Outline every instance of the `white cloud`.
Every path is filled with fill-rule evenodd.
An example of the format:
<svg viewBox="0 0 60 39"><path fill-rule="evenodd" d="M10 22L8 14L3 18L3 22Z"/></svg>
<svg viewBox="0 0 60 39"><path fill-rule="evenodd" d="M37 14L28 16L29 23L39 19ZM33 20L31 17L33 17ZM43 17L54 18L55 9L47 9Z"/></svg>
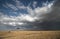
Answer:
<svg viewBox="0 0 60 39"><path fill-rule="evenodd" d="M37 2L35 0L33 3L33 7L35 8L37 4Z"/></svg>
<svg viewBox="0 0 60 39"><path fill-rule="evenodd" d="M17 7L16 7L12 4L6 3L6 6L14 10L14 11L18 10Z"/></svg>
<svg viewBox="0 0 60 39"><path fill-rule="evenodd" d="M52 11L52 5L53 5L53 2L49 3L44 6L42 5L42 7L37 7L37 8L35 8L34 10L31 7L27 7L28 10L27 10L30 15L34 17L37 17L37 18L42 19L43 17L42 15L46 14ZM41 16L41 17L40 16ZM40 17L40 18L39 17Z"/></svg>
<svg viewBox="0 0 60 39"><path fill-rule="evenodd" d="M22 3L18 0L12 0L16 3L16 7L19 9L26 9L26 6L22 5L24 4Z"/></svg>
<svg viewBox="0 0 60 39"><path fill-rule="evenodd" d="M23 5L23 4L16 0L15 3L16 1L16 8L14 5L10 4L7 3L7 6L15 10L18 10L18 8L21 9L27 9L28 14L21 14L18 16L13 17L15 16L7 16L3 15L1 18L0 16L1 20L0 18L0 23L3 25L9 25L13 26L22 25L26 25L29 24L25 22L35 22L36 20L40 21L44 21L40 19L44 19L45 15L44 17L43 15L48 13L51 12L52 8L51 7L53 4L53 2L48 4L45 6L35 8L34 11L30 6L29 7L30 3L27 7ZM34 2L33 6L36 7L34 6L38 3L36 2ZM21 4L22 4L22 5L21 6Z"/></svg>
<svg viewBox="0 0 60 39"><path fill-rule="evenodd" d="M0 14L1 17L3 15L1 11Z"/></svg>
<svg viewBox="0 0 60 39"><path fill-rule="evenodd" d="M8 6L4 4L2 6L6 8L8 8Z"/></svg>

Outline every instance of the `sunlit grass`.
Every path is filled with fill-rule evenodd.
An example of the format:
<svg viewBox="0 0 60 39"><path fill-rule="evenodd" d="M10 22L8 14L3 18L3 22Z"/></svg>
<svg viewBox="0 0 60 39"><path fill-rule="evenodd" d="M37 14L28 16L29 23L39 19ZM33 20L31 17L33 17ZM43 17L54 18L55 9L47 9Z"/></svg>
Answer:
<svg viewBox="0 0 60 39"><path fill-rule="evenodd" d="M60 31L0 31L0 39L60 39Z"/></svg>

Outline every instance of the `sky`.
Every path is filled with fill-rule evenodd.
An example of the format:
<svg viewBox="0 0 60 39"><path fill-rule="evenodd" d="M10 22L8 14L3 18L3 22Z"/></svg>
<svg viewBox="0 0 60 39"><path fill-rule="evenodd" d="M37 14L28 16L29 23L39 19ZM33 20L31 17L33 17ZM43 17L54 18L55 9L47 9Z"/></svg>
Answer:
<svg viewBox="0 0 60 39"><path fill-rule="evenodd" d="M59 12L60 14L60 5L59 7L60 3L59 4L60 1L58 0L0 0L0 30L16 30L18 28L21 30L59 30L60 28L59 24L60 22L59 23L60 19L59 16L60 18Z"/></svg>

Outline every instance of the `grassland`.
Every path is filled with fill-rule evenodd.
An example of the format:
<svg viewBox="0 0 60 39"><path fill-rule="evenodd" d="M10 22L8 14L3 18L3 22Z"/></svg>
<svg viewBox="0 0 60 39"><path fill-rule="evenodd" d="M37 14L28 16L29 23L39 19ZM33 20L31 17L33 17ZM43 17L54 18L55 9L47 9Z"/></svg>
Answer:
<svg viewBox="0 0 60 39"><path fill-rule="evenodd" d="M60 31L0 31L0 39L60 39Z"/></svg>

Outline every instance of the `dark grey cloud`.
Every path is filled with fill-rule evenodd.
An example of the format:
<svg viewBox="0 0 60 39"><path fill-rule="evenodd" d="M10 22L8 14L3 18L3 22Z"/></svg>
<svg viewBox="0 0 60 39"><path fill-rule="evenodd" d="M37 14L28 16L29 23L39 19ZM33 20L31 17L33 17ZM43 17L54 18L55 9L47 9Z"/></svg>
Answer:
<svg viewBox="0 0 60 39"><path fill-rule="evenodd" d="M23 5L23 7L22 6L18 5L18 8L23 8L24 7L24 9L27 9L28 14L21 14L21 15L17 16L18 17L10 16L10 17L9 16L5 16L6 15L0 14L0 15L2 15L2 16L0 16L1 19L0 19L0 26L7 26L7 27L5 27L5 29L7 28L8 29L9 28L10 29L11 28L12 29L13 28L13 29L18 29L19 28L20 30L59 30L60 29L60 24L59 24L60 22L59 21L60 21L60 6L59 6L60 5L60 0L54 1L54 3L44 4L44 6L41 7L38 7L33 10L32 8L29 7L29 6L26 7L26 6ZM11 6L9 6L9 4L8 5L10 8ZM14 8L14 9L16 9ZM12 26L14 26L12 27ZM14 7L15 7L15 6ZM11 26L11 27L10 26ZM4 27L3 28L4 28ZM14 27L14 28L13 27Z"/></svg>
<svg viewBox="0 0 60 39"><path fill-rule="evenodd" d="M39 20L37 20L34 22L28 22L27 25L30 26L34 26L36 28L32 28L29 30L60 30L60 0L56 0L55 2L54 0L54 3L52 7L51 6L52 10L52 11L46 14L45 14L41 16L44 16L44 18ZM42 21L42 22L41 23L41 21Z"/></svg>
<svg viewBox="0 0 60 39"><path fill-rule="evenodd" d="M52 7L52 11L46 14L44 19L41 19L44 21L41 23L37 22L39 23L35 22L37 23L33 24L39 27L39 25L42 29L43 30L60 30L60 0L56 0L53 5Z"/></svg>
<svg viewBox="0 0 60 39"><path fill-rule="evenodd" d="M52 7L52 11L51 12L47 14L46 19L46 21L60 21L60 0L56 0L53 6Z"/></svg>

